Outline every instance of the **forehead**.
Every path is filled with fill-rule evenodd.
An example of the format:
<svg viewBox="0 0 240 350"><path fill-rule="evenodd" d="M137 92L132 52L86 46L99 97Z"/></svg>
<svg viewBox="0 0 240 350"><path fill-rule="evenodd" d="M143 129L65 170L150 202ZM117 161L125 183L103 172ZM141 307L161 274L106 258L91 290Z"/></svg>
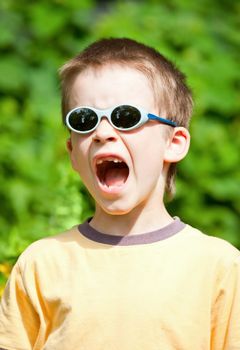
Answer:
<svg viewBox="0 0 240 350"><path fill-rule="evenodd" d="M151 109L155 108L155 102L153 90L151 83L147 76L135 68L118 64L108 64L103 66L95 68L91 67L78 74L75 79L72 87L70 103L71 108L81 105L86 105L98 108L103 109L119 104L133 104L144 108Z"/></svg>

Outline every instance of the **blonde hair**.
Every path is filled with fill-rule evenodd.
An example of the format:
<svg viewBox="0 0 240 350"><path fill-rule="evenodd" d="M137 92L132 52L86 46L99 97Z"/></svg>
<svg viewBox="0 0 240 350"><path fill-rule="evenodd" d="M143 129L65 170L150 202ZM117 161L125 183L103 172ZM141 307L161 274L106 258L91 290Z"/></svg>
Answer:
<svg viewBox="0 0 240 350"><path fill-rule="evenodd" d="M97 68L110 63L114 63L131 66L146 75L152 85L155 99L159 108L159 114L165 116L169 119L176 122L178 126L182 126L188 128L192 112L193 103L191 91L187 85L185 76L174 64L153 48L150 47L131 39L125 38L106 38L95 42L88 46L79 54L70 60L60 68L60 74L62 93L62 119L65 124L65 117L70 108L71 89L74 81L78 74L88 68ZM176 164L172 163L169 168L166 180L165 189L168 195L173 196L175 189L175 182Z"/></svg>

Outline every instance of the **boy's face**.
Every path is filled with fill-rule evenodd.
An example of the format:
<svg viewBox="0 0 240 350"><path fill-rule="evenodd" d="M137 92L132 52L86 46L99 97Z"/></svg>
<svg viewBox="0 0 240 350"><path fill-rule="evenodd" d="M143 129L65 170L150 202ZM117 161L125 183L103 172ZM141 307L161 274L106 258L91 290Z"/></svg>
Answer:
<svg viewBox="0 0 240 350"><path fill-rule="evenodd" d="M167 146L167 139L166 134L167 126L155 121L149 121L141 127L134 130L125 132L114 129L104 117L95 131L88 134L82 135L72 132L68 146L73 167L80 175L84 183L96 202L96 209L110 214L119 215L128 213L134 209L148 203L155 205L162 201L164 185L164 171L166 174L166 166L164 157ZM74 83L71 93L71 108L82 106L88 106L100 109L106 109L123 104L127 104L142 107L148 112L158 114L151 85L147 78L142 73L135 69L115 64L110 64L96 69L90 68L79 74Z"/></svg>

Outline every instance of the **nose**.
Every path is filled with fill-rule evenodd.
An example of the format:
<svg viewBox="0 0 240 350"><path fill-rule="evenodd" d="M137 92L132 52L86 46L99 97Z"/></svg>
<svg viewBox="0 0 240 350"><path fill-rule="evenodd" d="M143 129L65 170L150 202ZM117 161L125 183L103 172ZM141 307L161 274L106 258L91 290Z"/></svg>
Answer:
<svg viewBox="0 0 240 350"><path fill-rule="evenodd" d="M117 130L114 128L112 126L107 119L103 117L100 122L97 128L94 130L92 138L95 143L100 143L113 142L117 140Z"/></svg>

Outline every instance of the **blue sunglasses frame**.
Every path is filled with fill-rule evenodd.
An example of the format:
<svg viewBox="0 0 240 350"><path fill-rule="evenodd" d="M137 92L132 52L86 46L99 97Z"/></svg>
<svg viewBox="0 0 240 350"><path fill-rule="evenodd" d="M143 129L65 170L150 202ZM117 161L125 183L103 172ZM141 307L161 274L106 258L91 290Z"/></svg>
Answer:
<svg viewBox="0 0 240 350"><path fill-rule="evenodd" d="M81 134L86 134L91 132L95 130L98 126L101 121L103 117L107 118L112 127L118 130L123 131L129 131L137 128L141 126L150 120L154 120L173 127L177 127L177 123L165 118L160 117L156 115L149 113L140 107L135 106L126 104L127 105L118 105L111 108L102 110L87 106L80 106L70 110L66 116L66 124L68 128L74 132ZM140 118L138 122L134 125L128 128L119 127L115 125L112 121L112 114L118 107L128 107L136 109L140 114ZM73 113L82 111L80 109L88 109L94 112L98 119L95 126L88 130L79 130L74 128L71 124L71 117Z"/></svg>

